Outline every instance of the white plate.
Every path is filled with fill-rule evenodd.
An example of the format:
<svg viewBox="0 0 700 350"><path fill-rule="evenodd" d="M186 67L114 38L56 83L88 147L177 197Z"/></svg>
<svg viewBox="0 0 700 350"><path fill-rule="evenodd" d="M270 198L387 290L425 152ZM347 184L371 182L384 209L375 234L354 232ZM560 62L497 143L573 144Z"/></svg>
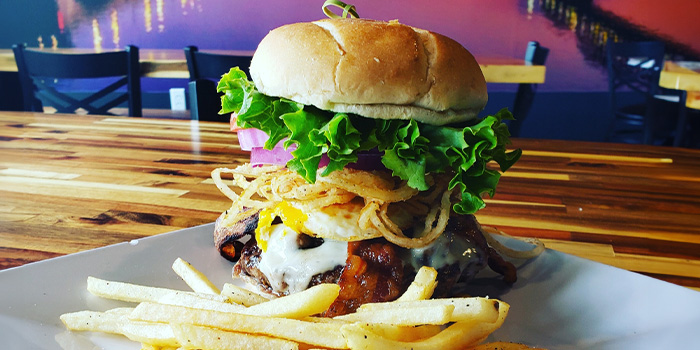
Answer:
<svg viewBox="0 0 700 350"><path fill-rule="evenodd" d="M511 304L511 311L504 326L493 335L494 340L516 341L553 349L692 349L700 344L700 293L634 273L548 250L543 255L519 266L519 281L510 289L486 275L475 280L473 292L500 298ZM210 224L139 240L34 263L0 272L0 338L3 349L139 349L139 344L114 336L66 331L58 319L61 313L88 309L105 310L122 304L93 297L86 290L86 276L157 286L186 289L186 285L171 271L170 265L179 256L205 272L217 286L230 281L231 263L220 257L213 247L211 235L214 226Z"/></svg>

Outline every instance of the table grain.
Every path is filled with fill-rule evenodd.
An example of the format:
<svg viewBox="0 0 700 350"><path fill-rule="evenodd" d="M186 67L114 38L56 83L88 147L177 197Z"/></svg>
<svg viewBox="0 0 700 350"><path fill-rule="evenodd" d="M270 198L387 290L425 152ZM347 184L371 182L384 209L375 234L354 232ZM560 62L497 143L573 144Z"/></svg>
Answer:
<svg viewBox="0 0 700 350"><path fill-rule="evenodd" d="M230 132L227 123L99 116L53 115L19 112L0 112L0 270L41 260L212 222L231 202L218 191L209 176L212 169L247 162L248 154L240 149L236 135ZM502 178L496 194L476 216L482 224L496 227L510 235L540 238L548 247L695 289L700 290L700 150L651 146L550 140L514 139L512 146L523 149L523 158Z"/></svg>

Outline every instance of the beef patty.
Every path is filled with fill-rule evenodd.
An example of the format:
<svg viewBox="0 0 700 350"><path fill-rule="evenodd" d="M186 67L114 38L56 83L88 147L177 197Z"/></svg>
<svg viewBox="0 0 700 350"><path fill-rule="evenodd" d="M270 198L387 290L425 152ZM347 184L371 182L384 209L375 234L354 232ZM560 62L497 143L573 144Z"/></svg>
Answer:
<svg viewBox="0 0 700 350"><path fill-rule="evenodd" d="M308 287L322 283L337 283L340 287L340 296L323 315L330 317L354 312L361 304L372 302L382 302L394 300L404 292L421 266L432 266L438 270L438 283L434 297L449 296L455 283L469 280L487 266L504 276L504 280L511 283L515 281L515 267L500 257L496 251L489 247L475 218L471 215L454 215L450 219L443 235L428 247L417 249L406 249L397 246L381 238L348 243L348 256L344 265L338 265L331 269L313 276ZM276 296L287 295L285 291L275 290L268 279L259 268L263 252L257 245L254 232L257 225L258 215L257 213L228 228L217 227L215 234L215 241L221 254L228 259L236 262L233 271L234 276L240 277L264 292ZM301 234L296 238L299 249L315 248L324 244L324 239Z"/></svg>

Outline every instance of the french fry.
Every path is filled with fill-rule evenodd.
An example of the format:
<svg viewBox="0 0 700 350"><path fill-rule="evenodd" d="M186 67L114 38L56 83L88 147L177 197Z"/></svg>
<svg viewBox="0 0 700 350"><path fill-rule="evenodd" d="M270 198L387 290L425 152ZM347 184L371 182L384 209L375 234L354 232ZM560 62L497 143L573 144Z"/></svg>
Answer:
<svg viewBox="0 0 700 350"><path fill-rule="evenodd" d="M230 283L225 283L222 289L221 295L225 296L235 303L237 303L246 306L252 306L270 300L270 299Z"/></svg>
<svg viewBox="0 0 700 350"><path fill-rule="evenodd" d="M175 337L172 329L169 324L133 321L129 321L124 324L121 331L121 334L134 341L160 347L171 347L178 348L181 344Z"/></svg>
<svg viewBox="0 0 700 350"><path fill-rule="evenodd" d="M131 302L156 302L164 296L175 291L171 289L145 286L128 283L105 280L89 276L87 280L87 289L90 293L103 298Z"/></svg>
<svg viewBox="0 0 700 350"><path fill-rule="evenodd" d="M499 311L499 316L496 322L490 323L465 321L454 323L439 333L429 338L417 341L409 342L386 339L364 327L359 323L348 324L341 327L341 331L347 340L348 346L352 349L364 349L429 350L434 349L453 350L464 349L482 342L490 334L501 326L507 314L509 307L507 303L501 303Z"/></svg>
<svg viewBox="0 0 700 350"><path fill-rule="evenodd" d="M419 269L413 281L407 289L396 301L409 301L430 299L437 285L437 271L431 267L424 266Z"/></svg>
<svg viewBox="0 0 700 350"><path fill-rule="evenodd" d="M332 323L340 325L351 323L351 322L333 318L324 317L312 316L308 316L310 317L305 317L301 319L301 320L309 322L318 323Z"/></svg>
<svg viewBox="0 0 700 350"><path fill-rule="evenodd" d="M133 310L135 308L131 307L118 307L120 308L115 308L105 311L106 314L114 315L119 316L128 317Z"/></svg>
<svg viewBox="0 0 700 350"><path fill-rule="evenodd" d="M399 326L379 324L363 324L364 327L374 333L384 338L391 340L395 340L407 342L412 342L429 338L439 333L442 329L442 327L438 325L403 326Z"/></svg>
<svg viewBox="0 0 700 350"><path fill-rule="evenodd" d="M204 274L195 268L188 262L178 257L173 264L172 267L176 274L181 277L184 281L194 292L219 295L221 292Z"/></svg>
<svg viewBox="0 0 700 350"><path fill-rule="evenodd" d="M177 347L180 345L174 337L169 325L143 322L136 322L128 320L128 316L133 310L133 308L117 308L105 312L89 311L82 311L60 315L61 320L68 329L74 331L87 331L117 334L123 335L132 340L157 346L164 346Z"/></svg>
<svg viewBox="0 0 700 350"><path fill-rule="evenodd" d="M247 308L241 305L229 303L225 296L177 291L166 295L156 302L162 304L180 306L198 309L226 312L231 312L248 315L273 317L300 318L321 313L326 310L337 297L339 292L339 286L334 284L321 284L298 293L257 304Z"/></svg>
<svg viewBox="0 0 700 350"><path fill-rule="evenodd" d="M141 344L141 349L139 350L185 350L181 347L180 347L158 346L144 343Z"/></svg>
<svg viewBox="0 0 700 350"><path fill-rule="evenodd" d="M143 343L142 342L141 349L139 350L166 350L166 348L159 346ZM172 348L167 348L167 350L169 350Z"/></svg>
<svg viewBox="0 0 700 350"><path fill-rule="evenodd" d="M221 295L205 294L179 291L175 291L160 298L157 302L163 304L188 307L199 309L203 309L227 312L240 312L245 310L245 307L239 304L229 303L229 299Z"/></svg>
<svg viewBox="0 0 700 350"><path fill-rule="evenodd" d="M347 321L374 324L382 324L406 326L431 324L429 325L442 325L448 323L452 318L452 314L455 307L452 305L445 305L424 306L420 306L408 308L386 308L375 310L368 312L358 312L335 317L337 319Z"/></svg>
<svg viewBox="0 0 700 350"><path fill-rule="evenodd" d="M319 284L303 291L279 298L270 300L250 307L240 312L248 315L269 316L292 318L297 319L321 313L327 309L335 300L339 296L340 287L336 284Z"/></svg>
<svg viewBox="0 0 700 350"><path fill-rule="evenodd" d="M109 333L116 334L122 334L123 325L129 321L125 316L118 313L111 313L92 311L77 311L79 312L68 313L61 315L60 318L67 329L74 331L88 331Z"/></svg>
<svg viewBox="0 0 700 350"><path fill-rule="evenodd" d="M134 310L130 316L131 320L140 320L152 322L161 322L175 324L189 324L217 328L230 331L261 334L323 347L343 349L347 346L345 339L340 333L341 324L327 323L315 323L292 319L246 315L205 310L194 309L183 307L150 303L141 303Z"/></svg>
<svg viewBox="0 0 700 350"><path fill-rule="evenodd" d="M160 346L144 343L141 344L141 349L139 350L182 350L184 349L180 347Z"/></svg>
<svg viewBox="0 0 700 350"><path fill-rule="evenodd" d="M295 350L299 348L298 343L291 341L259 335L232 332L198 326L183 324L174 324L171 325L176 337L185 348L192 349L243 350L273 349L288 350Z"/></svg>
<svg viewBox="0 0 700 350"><path fill-rule="evenodd" d="M195 292L152 287L88 277L88 291L103 298L141 303L134 308L116 308L104 312L86 311L64 314L61 319L68 329L122 334L130 339L141 343L144 350L223 349L312 349L316 347L338 349L406 349L537 350L515 343L490 343L487 347L476 346L502 325L509 309L509 304L495 299L481 298L458 298L430 299L436 285L436 271L431 268L421 268L406 293L396 301L364 304L354 313L330 319L314 316L326 310L338 296L341 287L335 284L320 284L298 293L275 299L270 299L228 283L220 291L199 271L180 258L173 263L173 269Z"/></svg>
<svg viewBox="0 0 700 350"><path fill-rule="evenodd" d="M373 332L385 338L393 340L415 341L431 337L438 333L442 330L442 326L436 325L397 326L396 325L380 324L377 323L373 324L363 323L363 326ZM335 318L319 317L310 316L301 320L318 323L332 323L341 325L354 323L352 322Z"/></svg>
<svg viewBox="0 0 700 350"><path fill-rule="evenodd" d="M493 342L491 343L487 343L475 346L466 350L544 350L546 349L536 348L530 347L526 345L517 343L501 342Z"/></svg>
<svg viewBox="0 0 700 350"><path fill-rule="evenodd" d="M362 317L366 313L374 313L383 310L400 310L421 307L431 308L441 305L453 305L454 307L451 318L449 322L469 321L490 322L495 322L499 316L499 309L501 305L506 303L499 300L480 297L472 297L470 298L452 298L421 300L401 302L397 301L380 303L370 303L362 305L357 311L358 317Z"/></svg>

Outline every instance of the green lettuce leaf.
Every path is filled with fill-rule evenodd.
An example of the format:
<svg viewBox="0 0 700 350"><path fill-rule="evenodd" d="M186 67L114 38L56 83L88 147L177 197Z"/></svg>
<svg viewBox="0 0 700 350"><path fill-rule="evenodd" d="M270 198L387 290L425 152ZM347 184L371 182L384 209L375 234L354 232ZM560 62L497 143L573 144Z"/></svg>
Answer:
<svg viewBox="0 0 700 350"><path fill-rule="evenodd" d="M290 153L295 157L287 163L287 167L299 173L303 178L312 183L315 182L316 174L322 155L328 151L324 137L318 133L318 129L324 124L324 118L312 113L302 110L297 113L290 113L282 116L284 123L290 131L289 139L284 143L285 148L294 143L298 148Z"/></svg>
<svg viewBox="0 0 700 350"><path fill-rule="evenodd" d="M321 175L326 176L332 172L343 168L350 163L357 162L358 158L357 153L360 148L361 134L352 124L348 115L343 113L337 113L332 119L319 130L319 133L323 135L328 145L327 155L330 161L326 168Z"/></svg>
<svg viewBox="0 0 700 350"><path fill-rule="evenodd" d="M284 147L297 146L291 153L295 157L286 164L288 168L298 173L309 183L315 182L320 161L324 153L329 159L329 163L320 175L325 176L358 160L358 152L376 149L382 154L382 164L413 188L423 191L428 189L426 174L448 172L453 175L449 183L449 189L457 188L461 193L461 201L453 206L454 211L460 214L471 214L485 206L483 195L493 196L501 173L488 167L489 162L496 162L501 172L508 170L521 156L521 150L507 151L510 134L504 120L513 119L512 115L506 108L462 128L424 124L411 120L394 120L372 119L350 114L329 112L281 98L270 97L259 93L241 70L236 67L224 74L218 85L218 91L223 93L221 114L237 112L237 125L242 128L257 128L268 134L270 138L264 148L271 149L280 141L286 138Z"/></svg>
<svg viewBox="0 0 700 350"><path fill-rule="evenodd" d="M407 181L410 187L423 191L429 188L425 178L426 170L426 155L429 149L429 140L425 137L421 135L420 127L416 121L411 120L409 121L395 121L392 123L399 127L387 128L385 136L387 136L384 142L378 147L379 151L383 151L382 163L391 170L393 175Z"/></svg>

